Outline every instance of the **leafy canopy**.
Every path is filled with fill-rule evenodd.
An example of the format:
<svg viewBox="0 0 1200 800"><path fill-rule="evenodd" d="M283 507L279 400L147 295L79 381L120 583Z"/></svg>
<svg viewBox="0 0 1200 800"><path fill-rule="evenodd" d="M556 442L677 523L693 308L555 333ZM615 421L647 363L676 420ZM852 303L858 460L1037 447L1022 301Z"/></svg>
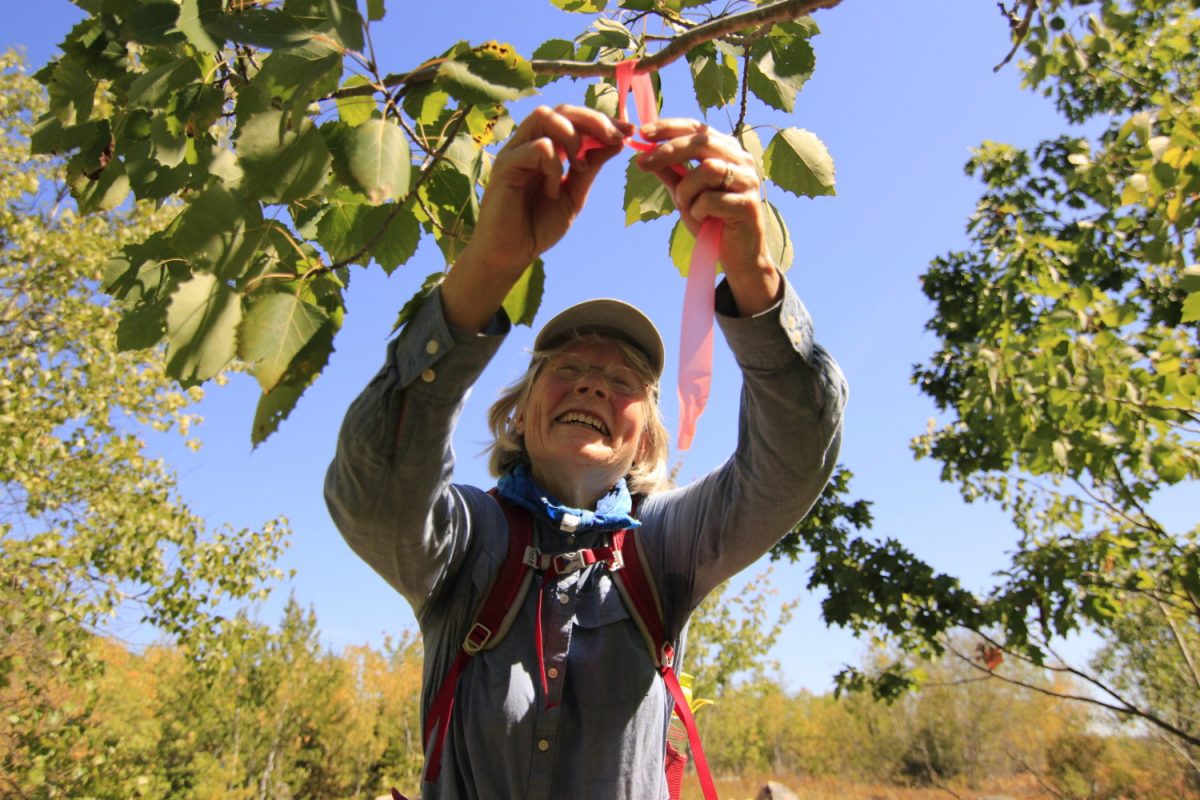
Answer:
<svg viewBox="0 0 1200 800"><path fill-rule="evenodd" d="M472 232L492 153L514 128L505 106L564 75L603 79L588 88L584 101L614 112L613 64L639 57L658 67L687 55L698 101L704 109L740 106L743 129L747 95L787 111L816 65L809 39L819 31L806 14L838 0L778 0L739 12L688 1L554 2L561 10L595 16L576 39L547 41L528 58L500 41L458 42L417 62L404 74L381 74L367 33L387 13L382 1L328 0L183 0L76 0L89 15L63 40L61 56L37 73L50 98L32 133L33 152L65 158L72 194L84 213L116 210L129 198L178 201L175 215L158 232L132 240L108 266L103 284L123 309L119 347L130 351L166 343L166 372L185 387L203 384L235 364L246 364L263 390L251 430L255 445L270 436L325 367L345 315L345 297L354 265L393 271L410 260L422 237L432 237L451 266ZM783 189L805 197L833 194L833 161L815 134L791 128L778 132L765 152L764 173ZM626 192L626 222L655 218L673 209L662 187L633 169ZM539 262L504 303L512 319L529 324L540 303L545 271ZM774 247L783 268L790 262L790 240L780 215L771 207ZM440 270L400 313L401 324L440 277ZM673 257L689 246L682 227L671 238ZM651 33L668 42L651 55Z"/></svg>

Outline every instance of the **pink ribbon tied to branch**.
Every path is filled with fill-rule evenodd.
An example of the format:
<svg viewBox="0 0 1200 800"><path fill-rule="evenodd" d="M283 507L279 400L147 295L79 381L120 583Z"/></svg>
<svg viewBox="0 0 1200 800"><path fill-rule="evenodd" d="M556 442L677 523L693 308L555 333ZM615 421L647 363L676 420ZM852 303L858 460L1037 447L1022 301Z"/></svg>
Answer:
<svg viewBox="0 0 1200 800"><path fill-rule="evenodd" d="M716 268L724 224L720 219L709 217L702 222L693 251L686 280L681 329L679 369L677 383L680 408L680 416L677 446L680 451L689 449L694 437L696 425L708 401L712 376L713 324ZM627 121L627 98L632 91L639 119L642 124L652 124L658 119L656 98L649 73L635 73L637 59L619 62L615 67L618 96L618 119ZM651 151L657 145L630 137L625 140L626 145L641 152ZM580 149L580 157L590 149L604 146L597 140L587 136ZM672 165L672 169L683 178L689 171L681 165Z"/></svg>

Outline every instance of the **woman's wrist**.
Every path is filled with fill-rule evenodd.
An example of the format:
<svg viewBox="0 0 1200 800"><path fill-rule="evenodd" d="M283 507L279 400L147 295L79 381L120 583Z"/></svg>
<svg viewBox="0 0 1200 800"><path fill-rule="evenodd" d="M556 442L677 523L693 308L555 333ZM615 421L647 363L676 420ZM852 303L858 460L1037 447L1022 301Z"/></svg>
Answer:
<svg viewBox="0 0 1200 800"><path fill-rule="evenodd" d="M733 269L726 268L725 273L728 284L740 316L747 317L756 315L774 306L781 299L783 292L783 280L771 257L763 255L754 265Z"/></svg>

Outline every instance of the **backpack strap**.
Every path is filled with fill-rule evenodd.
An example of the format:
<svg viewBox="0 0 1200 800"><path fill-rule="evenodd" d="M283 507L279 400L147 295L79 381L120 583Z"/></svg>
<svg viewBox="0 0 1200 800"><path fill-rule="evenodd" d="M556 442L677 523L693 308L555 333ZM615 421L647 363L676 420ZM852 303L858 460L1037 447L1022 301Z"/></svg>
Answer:
<svg viewBox="0 0 1200 800"><path fill-rule="evenodd" d="M612 578L647 645L651 657L674 701L674 712L686 729L691 750L705 800L718 800L715 787L691 709L673 668L675 654L673 641L667 634L662 604L643 552L637 546L636 537L628 531L620 531L612 536L612 546L623 554L624 569L612 573Z"/></svg>
<svg viewBox="0 0 1200 800"><path fill-rule="evenodd" d="M488 492L501 506L508 524L508 544L505 558L477 610L473 622L450 669L445 676L432 704L423 732L423 745L429 756L425 771L425 781L437 782L440 773L442 753L453 709L456 690L460 676L475 654L498 644L504 637L518 614L533 577L533 567L528 562L530 552L536 552L532 546L532 522L527 512L501 500L494 489ZM429 750L430 739L435 736L433 750Z"/></svg>

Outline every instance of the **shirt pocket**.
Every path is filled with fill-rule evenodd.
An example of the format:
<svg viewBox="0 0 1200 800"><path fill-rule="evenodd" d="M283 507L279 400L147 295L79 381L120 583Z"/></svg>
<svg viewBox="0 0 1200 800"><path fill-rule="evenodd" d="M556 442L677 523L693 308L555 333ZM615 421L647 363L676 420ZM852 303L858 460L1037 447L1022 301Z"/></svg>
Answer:
<svg viewBox="0 0 1200 800"><path fill-rule="evenodd" d="M599 707L639 701L647 695L656 676L645 641L610 576L603 571L584 587L577 596L576 622L569 653L568 680L581 706Z"/></svg>

